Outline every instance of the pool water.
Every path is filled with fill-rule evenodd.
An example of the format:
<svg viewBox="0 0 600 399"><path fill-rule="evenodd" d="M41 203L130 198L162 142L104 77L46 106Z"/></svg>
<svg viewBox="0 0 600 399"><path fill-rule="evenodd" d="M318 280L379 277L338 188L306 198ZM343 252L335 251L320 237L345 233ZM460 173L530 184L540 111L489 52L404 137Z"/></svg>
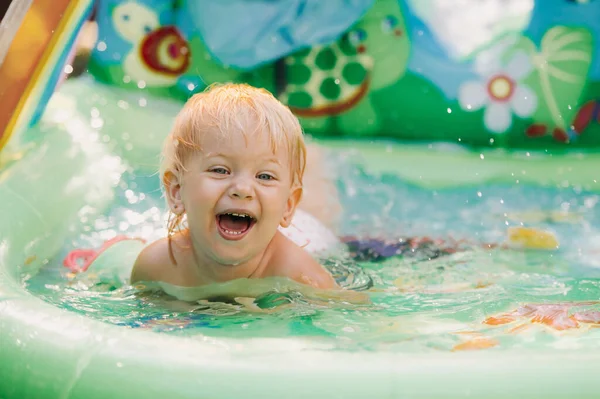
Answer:
<svg viewBox="0 0 600 399"><path fill-rule="evenodd" d="M545 188L516 184L432 190L414 186L391 174L372 174L362 167L351 150L331 149L330 163L337 182L344 210L339 233L349 241L353 259L324 261L339 268L360 268L373 284L367 291L373 303L361 304L316 302L297 293L268 292L255 300L253 310L235 301L184 303L157 292L141 293L131 286L105 283L92 271L73 276L62 264L63 257L74 248L96 248L119 233L153 239L165 235L164 204L156 175L129 170L121 179L114 204L102 217L91 220L81 217L82 231L69 238L59 256L50 260L35 276L23 275L23 285L34 294L57 307L124 328L149 330L161 333L206 339L210 338L301 337L333 350L354 351L358 350L415 352L465 350L550 349L600 348L600 197L577 187ZM561 243L558 250L520 250L485 244L503 244L508 227L521 225L552 231Z"/></svg>

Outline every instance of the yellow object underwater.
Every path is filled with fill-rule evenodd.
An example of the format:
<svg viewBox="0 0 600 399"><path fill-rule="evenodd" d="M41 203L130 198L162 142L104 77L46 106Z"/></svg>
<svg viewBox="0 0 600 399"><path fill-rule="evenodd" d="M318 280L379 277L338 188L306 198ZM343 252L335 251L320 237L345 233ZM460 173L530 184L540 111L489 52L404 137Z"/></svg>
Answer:
<svg viewBox="0 0 600 399"><path fill-rule="evenodd" d="M508 246L526 249L536 249L553 250L559 248L559 241L553 233L535 228L519 227L510 227L508 230Z"/></svg>

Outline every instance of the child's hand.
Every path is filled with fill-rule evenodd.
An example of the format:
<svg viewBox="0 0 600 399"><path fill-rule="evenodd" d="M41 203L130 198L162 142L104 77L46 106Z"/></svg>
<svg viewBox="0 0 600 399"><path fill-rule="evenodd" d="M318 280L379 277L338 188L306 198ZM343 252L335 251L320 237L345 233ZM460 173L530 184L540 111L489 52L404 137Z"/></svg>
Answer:
<svg viewBox="0 0 600 399"><path fill-rule="evenodd" d="M320 289L306 286L306 288L301 289L301 293L307 297L322 300L328 301L345 302L353 304L372 304L371 299L367 293L349 290L345 290L340 288L328 289Z"/></svg>

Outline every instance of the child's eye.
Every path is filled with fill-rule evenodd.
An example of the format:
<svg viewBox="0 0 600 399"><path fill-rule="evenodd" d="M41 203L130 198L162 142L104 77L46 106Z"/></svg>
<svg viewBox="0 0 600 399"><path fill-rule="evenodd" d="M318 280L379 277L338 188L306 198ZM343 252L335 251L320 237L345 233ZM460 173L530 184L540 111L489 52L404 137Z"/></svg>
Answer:
<svg viewBox="0 0 600 399"><path fill-rule="evenodd" d="M271 175L266 173L260 173L262 174L258 174L257 177L260 180L273 180L275 179L274 176Z"/></svg>
<svg viewBox="0 0 600 399"><path fill-rule="evenodd" d="M209 171L213 173L222 174L228 174L228 173L227 169L220 167L216 167L209 170Z"/></svg>

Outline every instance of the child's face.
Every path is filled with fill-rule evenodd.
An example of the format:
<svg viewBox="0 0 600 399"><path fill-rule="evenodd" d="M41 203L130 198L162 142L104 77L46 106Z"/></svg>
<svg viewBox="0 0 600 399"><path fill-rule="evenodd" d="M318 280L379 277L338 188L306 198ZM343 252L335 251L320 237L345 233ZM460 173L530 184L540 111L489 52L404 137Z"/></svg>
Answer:
<svg viewBox="0 0 600 399"><path fill-rule="evenodd" d="M273 152L267 131L245 135L237 131L226 138L206 133L201 142L202 151L192 156L186 163L186 169L179 181L179 188L168 190L179 200L187 215L190 234L195 251L223 264L238 264L260 256L274 236L279 225L288 226L302 189L291 187L290 155L285 147Z"/></svg>

